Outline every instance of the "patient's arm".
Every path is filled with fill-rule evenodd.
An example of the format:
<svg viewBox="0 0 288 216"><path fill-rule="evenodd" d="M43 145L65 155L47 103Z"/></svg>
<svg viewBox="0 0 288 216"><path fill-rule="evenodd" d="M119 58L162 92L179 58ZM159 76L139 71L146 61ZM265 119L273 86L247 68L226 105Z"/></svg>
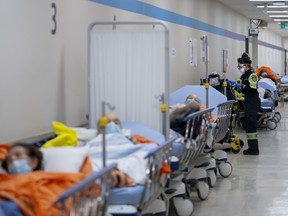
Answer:
<svg viewBox="0 0 288 216"><path fill-rule="evenodd" d="M113 171L112 169L112 186L115 187L127 187L136 186L136 182L128 175L127 174L122 172L118 169L114 169Z"/></svg>

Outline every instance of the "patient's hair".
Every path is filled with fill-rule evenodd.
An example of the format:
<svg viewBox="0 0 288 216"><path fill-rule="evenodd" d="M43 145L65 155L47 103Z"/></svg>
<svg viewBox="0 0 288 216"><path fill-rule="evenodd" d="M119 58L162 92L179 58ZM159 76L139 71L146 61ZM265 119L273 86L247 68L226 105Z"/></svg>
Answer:
<svg viewBox="0 0 288 216"><path fill-rule="evenodd" d="M199 99L196 95L192 94L188 95L186 98L186 100L189 99L194 99L194 101L200 104L200 100Z"/></svg>
<svg viewBox="0 0 288 216"><path fill-rule="evenodd" d="M117 118L114 114L110 113L108 113L104 116L107 117L108 121L108 123L112 121L121 128L122 126L121 127L121 122L119 118ZM99 119L97 124L97 128L98 134L104 133L103 132L103 128L100 127L100 119Z"/></svg>
<svg viewBox="0 0 288 216"><path fill-rule="evenodd" d="M8 171L8 167L9 163L8 158L9 152L11 152L14 148L18 147L23 148L26 155L31 159L36 159L37 161L37 163L34 168L32 168L33 171L40 170L42 170L43 166L43 155L39 148L34 145L30 144L22 143L14 143L16 144L12 144L8 151L8 152L6 157L2 163L1 167Z"/></svg>

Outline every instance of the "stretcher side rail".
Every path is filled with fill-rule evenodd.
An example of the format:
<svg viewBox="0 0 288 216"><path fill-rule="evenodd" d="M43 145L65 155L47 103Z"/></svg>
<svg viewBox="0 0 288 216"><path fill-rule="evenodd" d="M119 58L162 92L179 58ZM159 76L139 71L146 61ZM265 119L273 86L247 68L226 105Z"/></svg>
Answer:
<svg viewBox="0 0 288 216"><path fill-rule="evenodd" d="M59 207L61 210L60 216L66 216L68 212L70 215L75 215L79 216L84 215L94 215L101 216L99 215L105 216L108 204L109 194L111 187L112 182L111 175L111 171L118 166L114 163L108 166L97 172L92 173L91 176L85 179L74 186L70 188L64 193L55 201L53 205ZM67 209L67 203L72 202L71 209Z"/></svg>
<svg viewBox="0 0 288 216"><path fill-rule="evenodd" d="M176 138L173 138L166 141L158 147L159 148L154 149L147 154L144 159L148 160L146 171L146 177L144 185L144 192L142 196L141 203L138 208L140 212L144 209L149 206L150 203L158 197L162 193L164 193L164 189L168 176L163 173L159 172L162 166L164 162L165 163L170 166L170 158L172 149L172 145ZM166 204L168 207L169 203L168 205L168 200L166 200Z"/></svg>
<svg viewBox="0 0 288 216"><path fill-rule="evenodd" d="M221 103L217 106L218 110L217 119L215 123L216 123L215 129L214 132L214 144L218 142L224 138L229 128L232 113L233 105L237 102L233 100L229 100L229 101Z"/></svg>
<svg viewBox="0 0 288 216"><path fill-rule="evenodd" d="M202 151L205 147L208 133L208 129L211 127L210 124L211 113L214 109L215 108L211 108L207 109L195 112L186 116L184 120L186 123L186 129L184 138L185 146L185 150L181 156L180 155L179 161L181 168L183 168L188 167L189 163L192 159L197 157Z"/></svg>

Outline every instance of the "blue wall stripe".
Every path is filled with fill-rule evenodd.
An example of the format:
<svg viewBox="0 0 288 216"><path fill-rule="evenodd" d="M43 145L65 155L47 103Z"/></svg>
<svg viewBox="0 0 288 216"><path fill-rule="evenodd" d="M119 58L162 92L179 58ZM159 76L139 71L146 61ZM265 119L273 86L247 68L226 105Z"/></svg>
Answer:
<svg viewBox="0 0 288 216"><path fill-rule="evenodd" d="M230 38L235 40L244 41L246 36L241 34L235 33L231 31L211 25L195 19L175 13L159 7L146 3L135 0L90 0L90 1L112 7L140 14L157 19L184 26L207 32L218 35ZM286 50L285 49L272 44L258 40L258 44L266 47L282 51Z"/></svg>
<svg viewBox="0 0 288 216"><path fill-rule="evenodd" d="M258 43L260 45L270 48L282 51L283 51L287 50L283 48L269 43L262 41L259 40Z"/></svg>

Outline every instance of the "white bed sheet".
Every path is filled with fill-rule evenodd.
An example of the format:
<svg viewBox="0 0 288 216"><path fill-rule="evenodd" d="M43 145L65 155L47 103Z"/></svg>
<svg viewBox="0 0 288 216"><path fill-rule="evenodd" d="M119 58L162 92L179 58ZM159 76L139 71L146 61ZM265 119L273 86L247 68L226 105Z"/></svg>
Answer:
<svg viewBox="0 0 288 216"><path fill-rule="evenodd" d="M131 141L121 134L116 134L106 134L106 164L116 163L119 170L125 173L131 177L136 183L141 184L145 183L146 175L147 159L143 158L152 150L158 147L156 144L142 144L134 145ZM93 170L96 171L102 168L102 135L99 135L88 143L89 149L89 154L92 162Z"/></svg>

